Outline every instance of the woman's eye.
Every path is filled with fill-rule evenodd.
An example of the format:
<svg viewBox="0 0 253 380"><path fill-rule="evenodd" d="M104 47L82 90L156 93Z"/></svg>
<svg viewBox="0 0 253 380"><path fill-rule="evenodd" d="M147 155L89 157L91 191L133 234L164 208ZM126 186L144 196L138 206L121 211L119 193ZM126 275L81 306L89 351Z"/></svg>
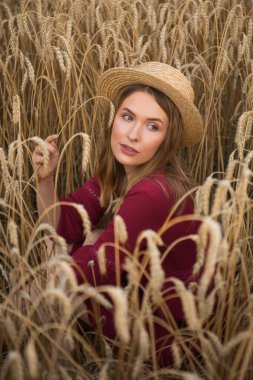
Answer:
<svg viewBox="0 0 253 380"><path fill-rule="evenodd" d="M131 115L127 114L125 114L122 116L124 120L131 121L133 119Z"/></svg>
<svg viewBox="0 0 253 380"><path fill-rule="evenodd" d="M148 127L150 130L154 131L158 130L158 129L157 125L153 124L149 124Z"/></svg>

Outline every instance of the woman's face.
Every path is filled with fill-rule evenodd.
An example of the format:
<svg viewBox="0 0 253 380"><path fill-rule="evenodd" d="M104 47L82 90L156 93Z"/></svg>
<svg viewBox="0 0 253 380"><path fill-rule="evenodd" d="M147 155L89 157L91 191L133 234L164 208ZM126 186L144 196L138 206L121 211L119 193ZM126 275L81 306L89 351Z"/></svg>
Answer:
<svg viewBox="0 0 253 380"><path fill-rule="evenodd" d="M164 140L169 126L169 120L167 115L155 100L153 96L147 93L139 91L136 91L127 97L123 102L116 113L112 127L111 142L111 147L116 160L123 165L127 174L131 173L134 168L151 160Z"/></svg>

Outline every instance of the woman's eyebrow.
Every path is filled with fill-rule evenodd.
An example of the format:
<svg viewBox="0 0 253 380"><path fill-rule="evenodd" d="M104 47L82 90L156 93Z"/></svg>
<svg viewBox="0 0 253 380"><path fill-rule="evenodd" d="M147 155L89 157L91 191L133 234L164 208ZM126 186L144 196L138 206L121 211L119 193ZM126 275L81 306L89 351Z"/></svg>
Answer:
<svg viewBox="0 0 253 380"><path fill-rule="evenodd" d="M160 118L156 118L152 117L151 118L147 118L146 120L151 121L157 121L161 123L162 125L163 123L163 122ZM122 111L126 111L130 113L134 116L135 116L135 113L128 108L123 108Z"/></svg>
<svg viewBox="0 0 253 380"><path fill-rule="evenodd" d="M135 116L134 112L132 111L128 108L122 108L122 111L126 111L130 113Z"/></svg>

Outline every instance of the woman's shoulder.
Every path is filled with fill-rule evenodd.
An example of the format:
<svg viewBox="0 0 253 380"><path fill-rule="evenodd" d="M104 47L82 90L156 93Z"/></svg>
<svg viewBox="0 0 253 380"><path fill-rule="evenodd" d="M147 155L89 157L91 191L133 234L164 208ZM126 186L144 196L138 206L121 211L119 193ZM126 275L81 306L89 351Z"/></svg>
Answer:
<svg viewBox="0 0 253 380"><path fill-rule="evenodd" d="M163 170L158 170L152 174L152 176L142 179L135 184L129 191L129 195L135 195L139 194L139 197L144 197L150 200L151 203L157 208L161 210L165 208L173 206L177 201L174 189L168 178L166 174ZM194 208L193 203L193 199L189 196L182 200L182 204L179 200L178 207L182 209L180 213L192 213Z"/></svg>
<svg viewBox="0 0 253 380"><path fill-rule="evenodd" d="M134 184L130 191L130 192L134 192L138 191L139 192L148 194L150 198L164 196L169 197L173 197L173 189L169 183L169 182L165 173L161 170L158 170L155 172L150 176L146 178L141 179L141 180Z"/></svg>

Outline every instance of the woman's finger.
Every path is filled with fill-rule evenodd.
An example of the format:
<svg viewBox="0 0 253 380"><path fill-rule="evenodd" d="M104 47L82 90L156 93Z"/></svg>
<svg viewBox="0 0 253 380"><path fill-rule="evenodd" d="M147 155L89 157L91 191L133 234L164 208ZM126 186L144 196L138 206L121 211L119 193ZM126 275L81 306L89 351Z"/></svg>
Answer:
<svg viewBox="0 0 253 380"><path fill-rule="evenodd" d="M47 137L45 141L49 143L55 142L58 138L58 135L56 134L52 135L51 135Z"/></svg>
<svg viewBox="0 0 253 380"><path fill-rule="evenodd" d="M43 164L44 161L43 156L37 156L33 158L33 163L36 165Z"/></svg>
<svg viewBox="0 0 253 380"><path fill-rule="evenodd" d="M35 154L40 155L42 155L43 154L41 148L38 146L36 146L34 150Z"/></svg>
<svg viewBox="0 0 253 380"><path fill-rule="evenodd" d="M51 154L55 154L57 151L57 147L50 143L46 142L45 143L48 150Z"/></svg>

